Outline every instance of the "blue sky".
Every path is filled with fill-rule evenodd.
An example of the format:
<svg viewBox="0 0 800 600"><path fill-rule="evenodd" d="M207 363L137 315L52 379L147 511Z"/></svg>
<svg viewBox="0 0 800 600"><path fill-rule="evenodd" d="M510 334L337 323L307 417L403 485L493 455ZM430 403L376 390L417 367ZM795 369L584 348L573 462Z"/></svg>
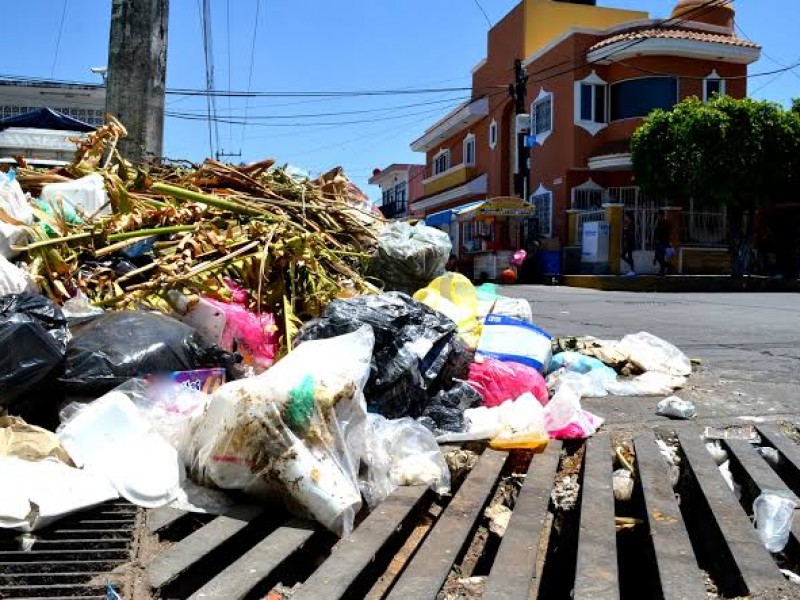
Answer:
<svg viewBox="0 0 800 600"><path fill-rule="evenodd" d="M459 87L469 86L471 68L485 56L487 22L473 0L350 0L343 2L261 0L252 77L253 91L311 91ZM361 98L254 98L247 109L251 118L280 115L291 117L283 120L254 119L244 134L240 125L219 124L220 148L231 153L241 151L246 162L270 156L316 173L341 164L354 181L375 198L377 190L365 184L373 168L396 162L422 162L423 156L410 151L409 145L429 124L452 108L467 92L455 91L434 94ZM66 0L65 25L55 54L63 0L27 0L6 13L4 33L0 38L0 52L5 58L2 74L89 81L98 80L88 69L106 63L111 0ZM748 36L763 46L764 57L750 69L751 73L770 71L800 61L798 38L800 0L736 0L737 22ZM216 85L220 89L247 89L257 0L211 0ZM197 0L171 0L167 83L170 88L203 88L205 75ZM167 118L164 149L169 157L199 160L208 155L208 128L202 121ZM749 80L753 96L788 103L791 97L800 97L800 70ZM668 17L674 0L598 0L604 6L648 10L653 17ZM167 96L169 111L204 115L204 98ZM241 120L246 108L244 99L217 100L218 115ZM508 12L518 0L481 0L492 23ZM345 111L368 111L315 118L304 115ZM230 5L230 37L226 23Z"/></svg>

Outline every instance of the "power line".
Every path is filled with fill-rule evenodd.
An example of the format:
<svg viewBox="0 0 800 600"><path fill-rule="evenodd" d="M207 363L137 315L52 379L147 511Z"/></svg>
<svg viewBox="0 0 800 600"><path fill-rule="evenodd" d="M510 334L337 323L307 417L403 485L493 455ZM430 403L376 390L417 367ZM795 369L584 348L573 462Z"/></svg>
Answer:
<svg viewBox="0 0 800 600"><path fill-rule="evenodd" d="M787 65L781 61L779 61L773 57L768 54L762 49L761 54L766 58L775 64L781 67L787 67ZM734 25L745 38L754 43L753 39L746 33L738 23L739 22L734 21ZM800 79L800 74L790 68L789 72L799 79ZM769 84L765 84L765 85L757 89L761 89ZM773 81L779 77L777 77L769 82Z"/></svg>
<svg viewBox="0 0 800 600"><path fill-rule="evenodd" d="M479 0L474 0L475 3L483 15L486 21L490 28L493 26L491 21Z"/></svg>
<svg viewBox="0 0 800 600"><path fill-rule="evenodd" d="M55 48L53 60L51 68L51 72L50 76L53 78L57 62L65 19L66 15L67 7L67 0L63 0L62 9L58 31Z"/></svg>
<svg viewBox="0 0 800 600"><path fill-rule="evenodd" d="M463 101L469 99L469 95L460 97L448 98L430 101L377 108L345 111L310 113L271 115L249 115L249 119L254 120L276 120L300 118L314 118L362 114L377 113L397 110L401 109L450 103L456 101ZM185 110L187 111L181 111L181 115L194 115L198 116L205 113L198 111ZM218 115L219 118L230 119L241 118L241 115L230 114L232 115Z"/></svg>
<svg viewBox="0 0 800 600"><path fill-rule="evenodd" d="M260 6L260 0L255 0L256 4L254 25L253 30L248 77L247 94L245 104L245 111L244 124L241 131L240 148L240 154L242 151L245 140L247 124L247 117L249 110L249 102L252 82L252 78L255 59L255 53L258 29Z"/></svg>
<svg viewBox="0 0 800 600"><path fill-rule="evenodd" d="M215 136L217 146L219 138L218 123L216 117L216 98L213 94L215 86L214 82L213 49L212 40L210 7L209 0L197 0L201 29L205 68L205 77L207 97L207 113L209 144L209 151L211 156L215 156Z"/></svg>
<svg viewBox="0 0 800 600"><path fill-rule="evenodd" d="M228 89L232 89L232 71L231 48L231 32L230 9L230 0L226 0L226 29L227 69ZM232 150L233 144L233 128L231 124L228 129L228 145ZM231 98L228 98L228 109L229 113L232 112L232 102Z"/></svg>

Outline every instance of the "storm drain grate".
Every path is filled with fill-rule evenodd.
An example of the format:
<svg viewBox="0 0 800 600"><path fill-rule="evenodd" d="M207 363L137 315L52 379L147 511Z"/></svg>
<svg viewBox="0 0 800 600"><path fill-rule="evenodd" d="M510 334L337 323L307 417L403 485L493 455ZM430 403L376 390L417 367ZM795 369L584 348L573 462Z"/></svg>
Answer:
<svg viewBox="0 0 800 600"><path fill-rule="evenodd" d="M69 598L73 600L106 599L110 588L119 593L118 579L120 575L115 570L130 562L134 530L137 522L138 509L123 501L113 501L58 521L51 527L29 534L6 532L0 533L0 599L28 599Z"/></svg>

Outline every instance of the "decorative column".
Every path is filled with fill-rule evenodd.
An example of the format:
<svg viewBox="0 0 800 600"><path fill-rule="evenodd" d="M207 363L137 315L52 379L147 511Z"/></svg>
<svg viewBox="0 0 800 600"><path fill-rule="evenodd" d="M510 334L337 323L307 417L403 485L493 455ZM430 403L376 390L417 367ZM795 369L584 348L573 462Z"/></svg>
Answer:
<svg viewBox="0 0 800 600"><path fill-rule="evenodd" d="M612 274L619 275L621 272L621 261L623 218L624 204L620 203L606 203L602 205L605 212L605 220L609 225L609 245L608 249L609 267Z"/></svg>
<svg viewBox="0 0 800 600"><path fill-rule="evenodd" d="M573 246L580 245L581 241L578 238L579 231L578 224L578 216L581 211L576 209L569 209L566 211L567 215L568 233L567 246Z"/></svg>

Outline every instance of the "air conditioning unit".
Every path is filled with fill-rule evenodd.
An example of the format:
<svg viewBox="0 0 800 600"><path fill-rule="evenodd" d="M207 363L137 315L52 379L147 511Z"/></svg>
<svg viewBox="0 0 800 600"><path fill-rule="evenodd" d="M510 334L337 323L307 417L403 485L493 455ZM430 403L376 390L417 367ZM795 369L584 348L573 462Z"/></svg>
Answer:
<svg viewBox="0 0 800 600"><path fill-rule="evenodd" d="M516 116L516 133L524 133L530 131L530 114L520 114Z"/></svg>

